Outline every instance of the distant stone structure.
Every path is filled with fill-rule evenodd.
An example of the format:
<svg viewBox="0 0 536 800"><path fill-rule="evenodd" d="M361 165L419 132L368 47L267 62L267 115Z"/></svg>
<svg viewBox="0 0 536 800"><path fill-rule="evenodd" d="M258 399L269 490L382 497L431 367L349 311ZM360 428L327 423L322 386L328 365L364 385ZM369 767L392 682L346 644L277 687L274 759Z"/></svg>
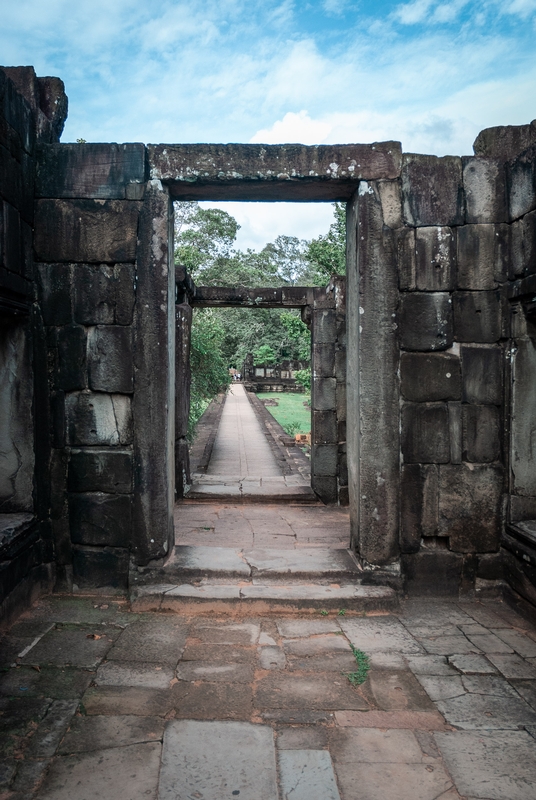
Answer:
<svg viewBox="0 0 536 800"><path fill-rule="evenodd" d="M310 362L304 361L282 360L276 364L271 365L265 364L255 364L253 354L249 353L246 358L242 368L242 379L248 391L258 392L279 392L304 393L304 387L295 381L295 373L300 370L304 370L310 368Z"/></svg>
<svg viewBox="0 0 536 800"><path fill-rule="evenodd" d="M31 66L0 70L0 360L0 526L1 610L5 619L45 588L124 591L135 581L137 568L164 559L172 544L176 477L185 466L191 307L208 305L299 308L312 327L312 487L325 502L350 502L352 546L370 582L402 575L407 591L454 594L503 588L536 605L536 326L536 124L488 129L477 136L473 156L461 158L404 154L396 141L366 145L211 145L59 144L68 101L58 78L37 78ZM173 204L174 199L224 200L344 201L348 206L347 276L323 288L291 287L247 290L195 288L173 265Z"/></svg>

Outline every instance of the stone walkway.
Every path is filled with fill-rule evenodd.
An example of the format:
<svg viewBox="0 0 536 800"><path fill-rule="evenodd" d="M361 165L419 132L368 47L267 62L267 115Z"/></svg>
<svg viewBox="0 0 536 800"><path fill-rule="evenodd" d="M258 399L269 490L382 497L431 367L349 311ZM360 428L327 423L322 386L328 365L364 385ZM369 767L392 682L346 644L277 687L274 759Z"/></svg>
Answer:
<svg viewBox="0 0 536 800"><path fill-rule="evenodd" d="M199 499L265 499L272 498L277 499L314 501L315 497L308 482L299 474L283 475L266 438L266 434L256 416L242 384L236 383L231 385L227 394L211 457L205 474L194 473L187 497Z"/></svg>
<svg viewBox="0 0 536 800"><path fill-rule="evenodd" d="M237 548L262 548L295 549L314 547L323 549L348 548L350 541L350 526L348 509L334 506L281 504L248 505L244 504L184 502L176 506L175 515L176 545Z"/></svg>
<svg viewBox="0 0 536 800"><path fill-rule="evenodd" d="M172 614L133 613L120 600L52 596L42 600L3 636L0 687L0 741L2 749L0 796L3 800L214 800L486 800L532 800L536 795L536 629L502 602L440 602L429 598L407 602L399 613L355 617L342 608L329 614L318 611L303 617L180 616ZM354 685L346 675L360 672L365 682ZM369 656L370 672L367 667L357 649Z"/></svg>

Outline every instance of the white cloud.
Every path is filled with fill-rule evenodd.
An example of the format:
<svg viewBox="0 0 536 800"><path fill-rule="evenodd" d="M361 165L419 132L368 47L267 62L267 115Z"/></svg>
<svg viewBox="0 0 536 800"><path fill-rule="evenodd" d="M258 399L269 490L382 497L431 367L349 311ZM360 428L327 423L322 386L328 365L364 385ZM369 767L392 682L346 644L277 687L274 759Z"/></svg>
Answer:
<svg viewBox="0 0 536 800"><path fill-rule="evenodd" d="M403 24L406 25L413 25L421 22L427 17L431 7L433 4L433 0L413 0L413 2L408 3L397 6L393 13L393 17Z"/></svg>
<svg viewBox="0 0 536 800"><path fill-rule="evenodd" d="M508 14L518 15L524 19L536 12L536 0L513 0L505 6L502 4L503 11Z"/></svg>
<svg viewBox="0 0 536 800"><path fill-rule="evenodd" d="M331 127L329 122L318 120L312 120L305 110L298 113L288 112L282 119L277 121L269 128L259 130L249 141L253 143L299 143L310 145L322 143L330 133Z"/></svg>

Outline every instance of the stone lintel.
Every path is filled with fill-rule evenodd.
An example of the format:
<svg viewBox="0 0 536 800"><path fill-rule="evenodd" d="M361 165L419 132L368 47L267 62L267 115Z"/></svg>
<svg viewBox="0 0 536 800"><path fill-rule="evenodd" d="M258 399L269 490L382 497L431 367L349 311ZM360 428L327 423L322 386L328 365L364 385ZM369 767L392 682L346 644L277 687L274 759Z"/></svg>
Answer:
<svg viewBox="0 0 536 800"><path fill-rule="evenodd" d="M289 287L283 291L281 288L261 288L217 287L196 286L195 295L192 302L197 307L236 307L263 308L278 308L283 306L294 308L299 308L305 305L310 293L307 287Z"/></svg>
<svg viewBox="0 0 536 800"><path fill-rule="evenodd" d="M394 179L400 176L401 162L401 145L397 141L370 144L328 145L309 146L298 144L273 145L253 144L164 144L147 146L150 177L168 183L171 196L176 199L189 200L201 200L234 199L256 201L346 201L352 196L360 180L381 179Z"/></svg>

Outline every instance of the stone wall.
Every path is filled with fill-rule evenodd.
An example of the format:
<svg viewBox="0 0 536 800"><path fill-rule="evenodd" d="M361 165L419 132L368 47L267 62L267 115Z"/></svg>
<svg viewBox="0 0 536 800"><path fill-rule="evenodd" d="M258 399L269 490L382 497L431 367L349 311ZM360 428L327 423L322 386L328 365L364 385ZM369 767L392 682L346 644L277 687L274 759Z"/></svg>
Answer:
<svg viewBox="0 0 536 800"><path fill-rule="evenodd" d="M39 280L39 298L45 323L51 404L54 414L52 445L52 522L60 585L82 589L104 587L115 592L127 589L130 556L137 565L166 555L172 539L174 391L174 275L170 268L172 210L166 193L159 184L146 183L145 147L139 144L111 145L48 145L39 151L36 188L35 250Z"/></svg>
<svg viewBox="0 0 536 800"><path fill-rule="evenodd" d="M360 356L351 378L349 416L360 437L350 443L356 456L351 468L353 484L352 524L355 546L365 562L402 567L409 589L452 592L502 578L500 546L505 520L535 516L531 439L535 409L531 358L535 347L524 309L508 299L535 287L521 286L521 277L536 272L533 211L535 204L534 125L516 129L493 129L482 133L475 144L475 156L465 158L404 155L398 180L362 183L349 208L349 365L354 351ZM509 430L512 388L514 401L523 410L512 415L512 444Z"/></svg>
<svg viewBox="0 0 536 800"><path fill-rule="evenodd" d="M34 598L40 590L51 586L54 556L48 521L48 406L43 366L45 358L42 319L39 308L34 302L35 276L32 248L34 217L34 185L36 149L40 143L57 141L63 127L67 103L62 82L54 78L37 78L32 68L0 69L0 624L7 624L14 613ZM35 471L36 462L42 469Z"/></svg>

